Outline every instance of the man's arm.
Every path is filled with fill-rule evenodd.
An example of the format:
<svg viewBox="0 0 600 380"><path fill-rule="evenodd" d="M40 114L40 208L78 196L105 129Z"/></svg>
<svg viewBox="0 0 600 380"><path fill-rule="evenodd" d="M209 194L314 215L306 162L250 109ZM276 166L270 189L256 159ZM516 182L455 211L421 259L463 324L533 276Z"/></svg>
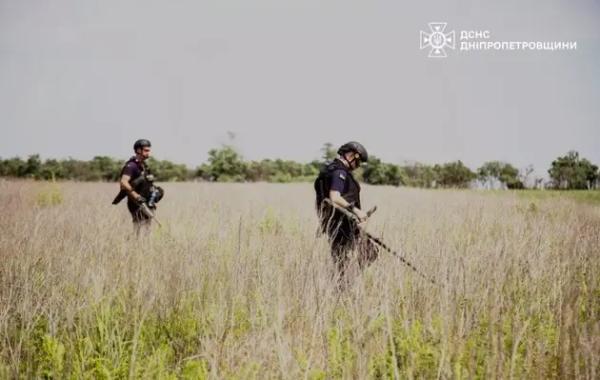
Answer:
<svg viewBox="0 0 600 380"><path fill-rule="evenodd" d="M350 211L358 217L361 222L366 221L367 217L366 213L365 213L360 209L354 206L350 209L351 204L344 199L339 191L335 190L330 190L329 195L330 200L335 204L341 207Z"/></svg>
<svg viewBox="0 0 600 380"><path fill-rule="evenodd" d="M124 174L121 177L120 184L120 188L126 192L131 199L136 200L138 200L142 197L138 193L134 191L134 190L130 183L130 175Z"/></svg>
<svg viewBox="0 0 600 380"><path fill-rule="evenodd" d="M332 173L331 178L331 182L329 194L329 199L336 205L343 208L348 210L358 217L361 222L366 221L367 215L358 208L352 205L341 196L341 194L344 190L347 179L347 174L342 170L337 170Z"/></svg>

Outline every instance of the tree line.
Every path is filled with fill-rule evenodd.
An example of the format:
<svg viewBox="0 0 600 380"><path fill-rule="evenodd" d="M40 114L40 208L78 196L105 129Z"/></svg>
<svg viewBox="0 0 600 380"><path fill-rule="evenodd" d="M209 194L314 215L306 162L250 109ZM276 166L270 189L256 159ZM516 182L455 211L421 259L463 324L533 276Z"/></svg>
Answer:
<svg viewBox="0 0 600 380"><path fill-rule="evenodd" d="M509 163L490 160L474 171L459 161L430 165L416 163L399 165L385 162L376 157L371 157L366 165L357 170L356 176L365 183L379 185L407 186L425 188L463 188L474 187L516 189L542 186L541 180L528 178L533 169L519 170ZM322 159L304 163L288 160L274 159L265 159L258 161L246 161L230 144L209 151L207 162L194 169L165 160L148 159L148 166L158 181L178 181L199 180L225 182L288 182L311 181L316 177L324 161L333 159L336 155L332 144L326 143L322 149ZM117 181L124 161L105 156L97 156L90 160L65 159L61 160L49 159L43 160L36 154L24 160L18 157L6 159L0 158L0 177L27 178L43 180ZM561 189L592 189L600 187L600 174L598 166L579 156L578 152L572 151L552 161L548 170L549 180L543 187Z"/></svg>

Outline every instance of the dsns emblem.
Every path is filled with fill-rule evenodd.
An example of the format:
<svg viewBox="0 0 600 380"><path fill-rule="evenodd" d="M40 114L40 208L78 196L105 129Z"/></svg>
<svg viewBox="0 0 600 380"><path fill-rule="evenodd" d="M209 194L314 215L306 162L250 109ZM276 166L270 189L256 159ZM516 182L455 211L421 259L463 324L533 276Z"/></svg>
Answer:
<svg viewBox="0 0 600 380"><path fill-rule="evenodd" d="M443 22L429 22L430 33L422 31L420 33L420 49L430 48L428 57L433 58L442 58L447 57L445 48L455 49L455 32L444 33L447 23Z"/></svg>

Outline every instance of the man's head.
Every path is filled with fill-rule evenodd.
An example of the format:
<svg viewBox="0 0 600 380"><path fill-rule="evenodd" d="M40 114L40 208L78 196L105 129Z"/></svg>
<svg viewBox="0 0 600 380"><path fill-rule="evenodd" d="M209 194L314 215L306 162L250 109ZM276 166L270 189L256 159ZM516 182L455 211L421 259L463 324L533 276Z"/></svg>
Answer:
<svg viewBox="0 0 600 380"><path fill-rule="evenodd" d="M339 148L337 153L347 162L351 170L358 168L362 162L368 162L368 155L367 151L362 144L352 141L343 145Z"/></svg>
<svg viewBox="0 0 600 380"><path fill-rule="evenodd" d="M151 144L149 140L145 139L138 139L134 144L134 151L137 157L138 157L143 160L147 160L150 156L151 150Z"/></svg>

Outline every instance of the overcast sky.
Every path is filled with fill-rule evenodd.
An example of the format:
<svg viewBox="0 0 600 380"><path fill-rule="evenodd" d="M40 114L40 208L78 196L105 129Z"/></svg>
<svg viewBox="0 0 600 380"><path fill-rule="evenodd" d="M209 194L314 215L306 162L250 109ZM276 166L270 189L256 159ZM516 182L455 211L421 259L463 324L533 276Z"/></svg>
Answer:
<svg viewBox="0 0 600 380"><path fill-rule="evenodd" d="M206 160L208 150L228 141L227 130L236 133L235 144L247 159L280 158L307 161L318 157L323 142L339 144L349 140L361 140L371 153L389 162L415 161L434 163L460 159L473 168L488 160L506 160L521 168L532 163L543 175L554 158L573 149L600 165L600 1L513 0L497 1L444 0L440 1L259 0L171 1L0 0L0 158L39 153L45 158L89 158L100 155L128 158L134 140L141 137L152 139L156 158L196 165ZM465 52L447 49L448 58L427 58L428 50L419 50L419 33L433 21L447 22L449 30L489 30L494 41L577 41L576 51L493 51Z"/></svg>

